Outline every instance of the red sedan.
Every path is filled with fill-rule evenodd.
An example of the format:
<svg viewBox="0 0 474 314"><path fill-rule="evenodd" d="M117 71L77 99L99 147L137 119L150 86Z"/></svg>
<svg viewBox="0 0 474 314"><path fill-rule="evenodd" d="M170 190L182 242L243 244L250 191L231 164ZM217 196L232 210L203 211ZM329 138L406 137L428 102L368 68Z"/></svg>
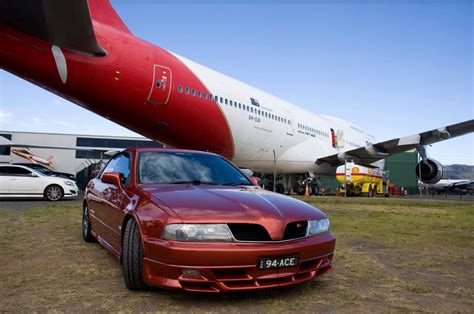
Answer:
<svg viewBox="0 0 474 314"><path fill-rule="evenodd" d="M90 181L85 194L83 217L83 238L88 242L96 240L122 262L125 282L128 288L134 290L155 286L203 292L218 292L279 287L303 282L330 271L336 240L329 231L329 221L323 212L301 201L261 189L229 161L215 154L193 151L146 148L134 148L124 151L112 158L97 178Z"/></svg>

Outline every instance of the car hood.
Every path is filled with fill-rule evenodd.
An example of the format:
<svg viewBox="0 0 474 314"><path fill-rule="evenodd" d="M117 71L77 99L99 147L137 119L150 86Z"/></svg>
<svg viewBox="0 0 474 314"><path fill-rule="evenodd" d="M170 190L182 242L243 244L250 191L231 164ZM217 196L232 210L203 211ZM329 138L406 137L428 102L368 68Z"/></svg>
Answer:
<svg viewBox="0 0 474 314"><path fill-rule="evenodd" d="M151 193L157 204L163 203L178 215L184 223L251 223L263 225L274 240L282 239L286 225L291 222L326 218L325 214L316 208L296 199L264 190L256 187L230 187L199 185L161 185L142 189L147 192Z"/></svg>

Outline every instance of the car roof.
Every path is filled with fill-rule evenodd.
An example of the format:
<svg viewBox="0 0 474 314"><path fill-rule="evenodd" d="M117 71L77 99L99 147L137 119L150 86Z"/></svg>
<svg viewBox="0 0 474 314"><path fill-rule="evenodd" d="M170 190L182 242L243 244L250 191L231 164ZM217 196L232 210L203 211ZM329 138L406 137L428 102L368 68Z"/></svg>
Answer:
<svg viewBox="0 0 474 314"><path fill-rule="evenodd" d="M23 165L15 164L0 164L0 166L14 167L28 169L26 170L31 170L37 172L34 169Z"/></svg>
<svg viewBox="0 0 474 314"><path fill-rule="evenodd" d="M19 165L29 167L34 166L48 168L44 166L39 164L31 163L12 163L12 165Z"/></svg>

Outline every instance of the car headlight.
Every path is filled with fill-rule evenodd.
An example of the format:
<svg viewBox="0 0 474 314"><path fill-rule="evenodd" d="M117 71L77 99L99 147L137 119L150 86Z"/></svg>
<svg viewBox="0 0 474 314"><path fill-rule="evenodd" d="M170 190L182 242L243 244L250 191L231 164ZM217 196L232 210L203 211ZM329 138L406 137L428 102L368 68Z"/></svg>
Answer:
<svg viewBox="0 0 474 314"><path fill-rule="evenodd" d="M64 181L65 185L72 186L74 186L74 183L70 181Z"/></svg>
<svg viewBox="0 0 474 314"><path fill-rule="evenodd" d="M184 241L232 241L232 236L228 227L226 224L170 224L165 226L162 234L162 238L167 240Z"/></svg>
<svg viewBox="0 0 474 314"><path fill-rule="evenodd" d="M312 220L308 221L308 235L313 235L322 233L328 231L330 226L329 219L325 218L326 219L316 220Z"/></svg>

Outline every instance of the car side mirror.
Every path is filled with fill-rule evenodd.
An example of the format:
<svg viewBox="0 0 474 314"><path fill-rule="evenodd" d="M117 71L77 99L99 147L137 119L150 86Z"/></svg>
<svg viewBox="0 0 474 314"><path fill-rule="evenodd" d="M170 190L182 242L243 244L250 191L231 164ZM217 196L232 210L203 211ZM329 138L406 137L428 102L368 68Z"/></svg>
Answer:
<svg viewBox="0 0 474 314"><path fill-rule="evenodd" d="M115 172L107 172L102 175L101 180L103 183L110 184L117 186L118 188L122 188L121 177L120 179L120 174Z"/></svg>
<svg viewBox="0 0 474 314"><path fill-rule="evenodd" d="M258 186L259 186L261 179L257 177L251 176L253 177L250 177L251 182L255 185Z"/></svg>

